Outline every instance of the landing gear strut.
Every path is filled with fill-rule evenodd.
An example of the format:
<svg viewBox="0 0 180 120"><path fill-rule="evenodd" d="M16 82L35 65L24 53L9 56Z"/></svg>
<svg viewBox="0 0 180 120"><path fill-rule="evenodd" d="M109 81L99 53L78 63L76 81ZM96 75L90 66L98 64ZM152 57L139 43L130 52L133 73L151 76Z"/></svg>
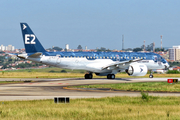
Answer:
<svg viewBox="0 0 180 120"><path fill-rule="evenodd" d="M149 78L153 78L152 70L150 70L150 73Z"/></svg>
<svg viewBox="0 0 180 120"><path fill-rule="evenodd" d="M85 79L92 79L93 77L92 73L88 74L85 74L84 78L85 76Z"/></svg>
<svg viewBox="0 0 180 120"><path fill-rule="evenodd" d="M107 79L115 79L115 75L113 74L108 74L107 77Z"/></svg>

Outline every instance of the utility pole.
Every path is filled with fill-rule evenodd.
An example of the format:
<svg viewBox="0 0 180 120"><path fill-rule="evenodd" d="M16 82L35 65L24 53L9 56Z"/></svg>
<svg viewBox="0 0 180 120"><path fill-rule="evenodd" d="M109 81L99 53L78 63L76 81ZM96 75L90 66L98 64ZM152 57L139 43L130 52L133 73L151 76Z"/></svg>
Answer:
<svg viewBox="0 0 180 120"><path fill-rule="evenodd" d="M162 49L162 35L160 36L161 38L161 51Z"/></svg>
<svg viewBox="0 0 180 120"><path fill-rule="evenodd" d="M124 49L124 35L122 35L122 52Z"/></svg>

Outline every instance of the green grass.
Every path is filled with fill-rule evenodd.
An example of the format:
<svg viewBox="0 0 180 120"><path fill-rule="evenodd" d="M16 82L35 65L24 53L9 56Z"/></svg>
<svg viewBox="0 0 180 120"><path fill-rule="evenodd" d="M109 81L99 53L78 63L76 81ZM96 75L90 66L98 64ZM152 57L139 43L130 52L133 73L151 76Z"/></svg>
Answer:
<svg viewBox="0 0 180 120"><path fill-rule="evenodd" d="M65 70L66 72L75 73L84 73L87 71L83 70L78 70L64 69L59 68L55 67L46 67L48 68L38 69L26 69L12 70L4 71L7 72L38 72L45 73L43 72L52 73L61 73L62 70Z"/></svg>
<svg viewBox="0 0 180 120"><path fill-rule="evenodd" d="M180 83L172 84L170 84L166 82L145 82L141 83L125 83L109 84L103 84L91 85L75 86L69 86L70 89L70 87L77 88L106 88L120 90L135 91L149 91L164 92L180 92Z"/></svg>
<svg viewBox="0 0 180 120"><path fill-rule="evenodd" d="M76 70L64 69L53 67L48 67L50 68L36 69L25 69L17 70L1 71L0 74L0 78L38 78L36 77L41 78L84 78L84 74L87 72L83 70ZM118 73L117 75L116 73L116 78L149 78L149 74L147 74L144 76L129 76L128 74L124 73ZM155 78L159 78L166 77L175 78L180 77L180 74L153 74ZM97 76L94 74L93 73L93 78L108 78L105 76Z"/></svg>
<svg viewBox="0 0 180 120"><path fill-rule="evenodd" d="M19 83L23 83L27 81L0 81L0 84L10 84ZM30 82L31 82L31 81L30 80Z"/></svg>
<svg viewBox="0 0 180 120"><path fill-rule="evenodd" d="M44 100L22 101L10 101L0 102L0 119L3 120L7 119L22 120L45 120L49 119L54 120L60 119L61 120L117 120L121 119L126 120L152 120L156 119L160 120L171 119L180 119L179 110L180 112L180 97L155 97L149 96L148 102L140 97L114 97L100 98L78 99L72 99L69 104L64 104L62 103L56 104L51 100Z"/></svg>

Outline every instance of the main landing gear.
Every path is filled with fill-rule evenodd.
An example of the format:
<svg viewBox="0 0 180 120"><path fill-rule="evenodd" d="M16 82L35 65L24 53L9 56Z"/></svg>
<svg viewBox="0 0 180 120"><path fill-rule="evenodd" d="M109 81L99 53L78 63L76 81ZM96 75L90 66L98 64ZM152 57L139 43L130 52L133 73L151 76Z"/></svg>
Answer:
<svg viewBox="0 0 180 120"><path fill-rule="evenodd" d="M153 78L152 69L150 72L149 78Z"/></svg>
<svg viewBox="0 0 180 120"><path fill-rule="evenodd" d="M85 79L92 79L93 77L92 73L88 74L85 74L84 78L85 76Z"/></svg>
<svg viewBox="0 0 180 120"><path fill-rule="evenodd" d="M115 75L113 74L108 74L107 77L107 79L115 79Z"/></svg>

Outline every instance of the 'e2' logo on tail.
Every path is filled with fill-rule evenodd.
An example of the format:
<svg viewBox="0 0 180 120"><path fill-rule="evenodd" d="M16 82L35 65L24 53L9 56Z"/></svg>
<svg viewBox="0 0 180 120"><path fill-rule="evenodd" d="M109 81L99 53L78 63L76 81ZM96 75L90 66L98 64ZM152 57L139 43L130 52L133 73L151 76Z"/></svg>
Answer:
<svg viewBox="0 0 180 120"><path fill-rule="evenodd" d="M35 38L35 35L31 34L25 34L25 44L36 44L35 40L34 42ZM32 40L30 41L29 42L30 38L28 37L32 37Z"/></svg>

